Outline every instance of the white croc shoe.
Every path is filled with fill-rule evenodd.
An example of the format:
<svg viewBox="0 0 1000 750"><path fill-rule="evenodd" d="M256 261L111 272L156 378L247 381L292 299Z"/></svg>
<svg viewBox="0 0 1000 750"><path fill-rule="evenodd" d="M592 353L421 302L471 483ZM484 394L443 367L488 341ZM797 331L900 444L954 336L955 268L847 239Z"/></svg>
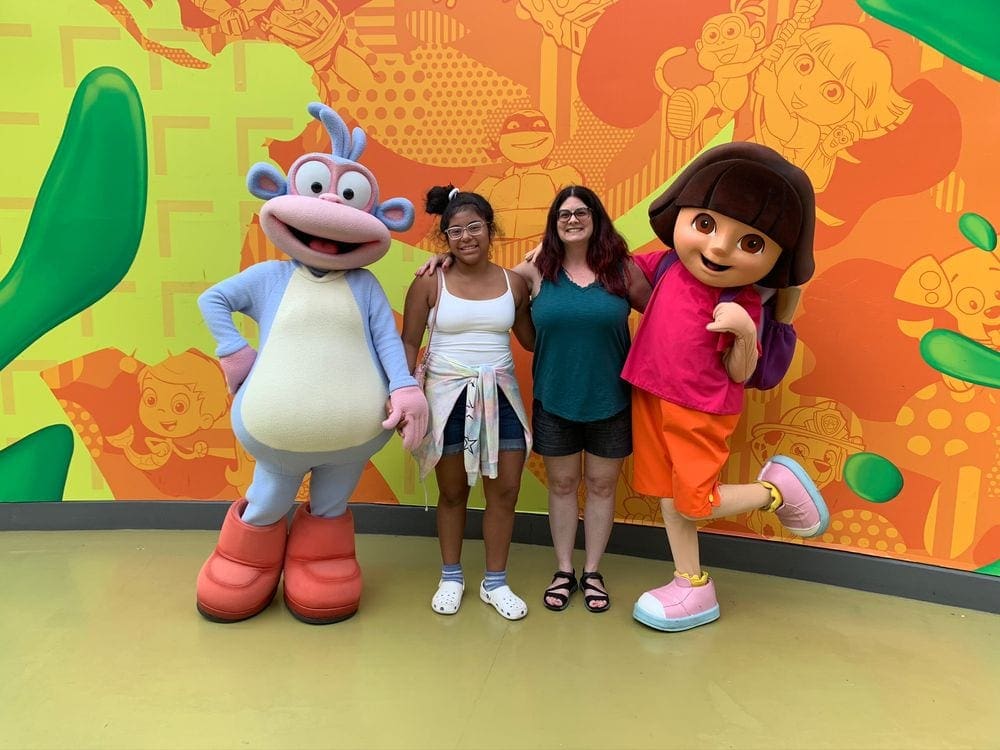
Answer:
<svg viewBox="0 0 1000 750"><path fill-rule="evenodd" d="M433 610L439 614L450 615L455 614L459 610L464 592L464 583L453 581L447 581L441 580L438 585L438 589L432 599L431 604Z"/></svg>
<svg viewBox="0 0 1000 750"><path fill-rule="evenodd" d="M518 620L524 618L527 614L527 604L506 585L499 587L491 591L486 591L482 582L480 588L480 598L484 602L492 605L500 615L509 620Z"/></svg>

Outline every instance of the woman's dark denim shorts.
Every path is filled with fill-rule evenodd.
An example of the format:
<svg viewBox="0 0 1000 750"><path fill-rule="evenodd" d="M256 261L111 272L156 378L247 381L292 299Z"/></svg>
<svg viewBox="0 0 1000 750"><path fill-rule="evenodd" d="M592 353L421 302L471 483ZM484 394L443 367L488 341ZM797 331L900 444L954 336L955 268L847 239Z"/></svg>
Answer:
<svg viewBox="0 0 1000 750"><path fill-rule="evenodd" d="M545 411L540 401L536 399L533 403L532 430L533 434L533 450L541 456L558 457L571 455L584 451L595 456L612 459L624 458L632 454L632 420L630 407L606 419L588 422L571 421Z"/></svg>
<svg viewBox="0 0 1000 750"><path fill-rule="evenodd" d="M526 444L523 427L516 413L502 390L498 388L499 414L499 451L526 450ZM466 405L465 391L463 390L454 407L444 427L442 456L460 454L464 448L465 435Z"/></svg>

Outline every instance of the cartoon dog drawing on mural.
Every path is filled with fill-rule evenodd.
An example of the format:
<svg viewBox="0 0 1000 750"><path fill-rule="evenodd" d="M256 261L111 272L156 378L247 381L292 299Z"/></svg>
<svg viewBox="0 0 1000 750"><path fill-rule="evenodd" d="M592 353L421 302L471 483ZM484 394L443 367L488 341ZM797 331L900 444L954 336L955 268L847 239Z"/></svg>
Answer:
<svg viewBox="0 0 1000 750"><path fill-rule="evenodd" d="M882 427L884 442L898 441L900 428L908 435L904 450L894 457L897 463L919 472L929 464L942 467L939 485L932 498L924 529L924 546L929 553L946 559L967 561L977 540L997 523L996 501L1000 496L994 477L1000 472L1000 452L997 448L997 415L1000 404L998 391L941 374L941 380L918 391L900 408L894 424ZM898 320L901 330L917 339L932 327L931 311L940 311L953 317L956 331L983 346L1000 351L1000 252L968 247L939 260L932 255L922 256L905 269L895 291L895 298L927 311L926 320Z"/></svg>
<svg viewBox="0 0 1000 750"><path fill-rule="evenodd" d="M410 202L398 197L380 203L375 175L358 163L367 141L360 127L352 132L331 108L315 102L307 110L326 127L333 144L332 154L310 153L297 158L286 176L269 163L252 166L246 179L250 193L267 201L260 210L260 223L269 240L292 259L257 264L205 291L198 304L218 345L216 351L234 401L230 417L236 437L257 462L246 498L230 506L215 550L201 569L197 589L197 608L207 618L225 623L249 618L264 609L272 599L284 569L284 599L291 612L302 621L317 624L336 622L356 613L363 583L355 554L353 518L346 505L369 458L386 444L394 427L401 431L404 447L412 450L426 433L427 402L409 371L389 301L373 274L363 267L386 255L392 231L404 231L412 225L415 210ZM243 338L232 321L237 311L259 322L260 353ZM306 473L310 471L310 503L299 506L288 531L285 518Z"/></svg>

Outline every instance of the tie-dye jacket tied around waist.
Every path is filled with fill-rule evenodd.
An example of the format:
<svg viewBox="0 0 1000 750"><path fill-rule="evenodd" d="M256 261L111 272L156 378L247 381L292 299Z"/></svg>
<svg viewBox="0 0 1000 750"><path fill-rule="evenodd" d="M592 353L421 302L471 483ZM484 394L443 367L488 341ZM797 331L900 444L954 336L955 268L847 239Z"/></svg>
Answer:
<svg viewBox="0 0 1000 750"><path fill-rule="evenodd" d="M526 444L526 458L532 443L527 417L514 373L513 359L509 354L497 363L469 366L455 361L443 355L431 352L427 362L425 392L429 405L429 420L428 433L423 442L414 453L423 480L442 456L444 427L455 404L464 389L466 396L466 412L463 455L469 486L473 486L480 475L491 478L497 478L499 457L499 405L498 388L503 390L523 427Z"/></svg>

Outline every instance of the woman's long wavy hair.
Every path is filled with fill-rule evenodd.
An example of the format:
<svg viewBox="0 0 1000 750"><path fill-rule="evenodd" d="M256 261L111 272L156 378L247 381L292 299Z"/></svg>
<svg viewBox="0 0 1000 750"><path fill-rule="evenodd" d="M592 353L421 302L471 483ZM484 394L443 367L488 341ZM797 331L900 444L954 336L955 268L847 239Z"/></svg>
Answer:
<svg viewBox="0 0 1000 750"><path fill-rule="evenodd" d="M625 262L628 255L628 246L621 234L615 229L611 219L599 198L592 190L581 186L568 186L558 193L549 208L541 250L534 261L543 279L555 282L565 257L565 250L558 233L558 213L563 203L570 197L576 197L590 209L593 228L586 255L587 264L595 274L599 283L610 293L624 298L627 294L626 266Z"/></svg>

